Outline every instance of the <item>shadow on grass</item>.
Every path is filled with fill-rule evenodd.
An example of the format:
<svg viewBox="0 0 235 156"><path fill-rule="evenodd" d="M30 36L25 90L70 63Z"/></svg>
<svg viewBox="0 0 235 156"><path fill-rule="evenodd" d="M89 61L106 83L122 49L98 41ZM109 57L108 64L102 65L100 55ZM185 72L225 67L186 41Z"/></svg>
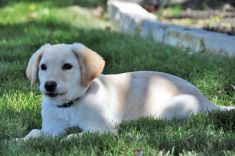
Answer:
<svg viewBox="0 0 235 156"><path fill-rule="evenodd" d="M132 142L139 139L134 136L143 135L141 141L145 141L153 148L157 150L171 151L177 155L186 151L194 151L198 153L210 154L215 153L219 155L223 155L225 151L234 150L235 146L234 141L235 137L233 134L235 131L235 110L231 111L225 112L217 112L206 114L199 114L190 118L183 120L164 121L160 120L156 120L152 118L143 118L129 122L121 124L120 129L121 134L125 133L134 135L131 138ZM134 129L135 134L132 133Z"/></svg>

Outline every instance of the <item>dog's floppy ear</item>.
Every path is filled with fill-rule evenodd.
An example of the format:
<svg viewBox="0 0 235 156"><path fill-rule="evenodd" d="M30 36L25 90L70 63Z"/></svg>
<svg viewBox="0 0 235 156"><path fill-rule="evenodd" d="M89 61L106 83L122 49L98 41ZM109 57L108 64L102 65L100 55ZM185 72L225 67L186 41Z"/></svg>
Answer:
<svg viewBox="0 0 235 156"><path fill-rule="evenodd" d="M86 87L90 82L101 74L105 65L105 62L102 57L95 52L88 48L82 44L78 43L74 43L72 46L72 50L78 59L80 64L81 72L81 81L82 85Z"/></svg>
<svg viewBox="0 0 235 156"><path fill-rule="evenodd" d="M26 73L27 77L31 80L31 86L35 84L37 78L38 66L43 52L46 47L50 46L50 44L46 44L42 46L31 56L31 57L28 63L27 70L26 68Z"/></svg>

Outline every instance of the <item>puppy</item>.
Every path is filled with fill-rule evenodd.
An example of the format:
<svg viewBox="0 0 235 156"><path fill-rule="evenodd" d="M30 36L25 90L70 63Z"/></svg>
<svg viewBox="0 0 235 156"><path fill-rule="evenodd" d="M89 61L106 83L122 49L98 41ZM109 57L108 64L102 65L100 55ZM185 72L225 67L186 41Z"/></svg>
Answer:
<svg viewBox="0 0 235 156"><path fill-rule="evenodd" d="M102 133L115 131L114 127L124 121L135 119L141 117L151 116L160 119L165 119L169 120L174 118L181 119L188 117L193 114L218 110L222 111L227 110L235 109L235 106L231 107L218 106L212 103L194 86L188 82L178 77L168 74L160 72L141 71L125 73L113 75L101 75L106 62L96 53L82 44L78 43L72 44L59 44L53 45L47 44L43 46L33 54L29 61L26 72L27 76L31 81L31 85L35 84L38 75L40 83L40 91L43 97L41 114L42 118L42 128L33 130L23 138L26 140L32 138L43 136L57 136L65 134L67 128L72 127L78 127L85 131Z"/></svg>

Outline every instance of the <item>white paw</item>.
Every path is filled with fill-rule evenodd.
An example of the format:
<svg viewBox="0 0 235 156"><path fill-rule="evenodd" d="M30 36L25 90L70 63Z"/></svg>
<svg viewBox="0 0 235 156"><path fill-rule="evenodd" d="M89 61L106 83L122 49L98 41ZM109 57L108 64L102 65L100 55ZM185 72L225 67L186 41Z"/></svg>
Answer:
<svg viewBox="0 0 235 156"><path fill-rule="evenodd" d="M84 132L80 132L82 133L69 134L66 138L67 139L78 138L83 136L84 134Z"/></svg>
<svg viewBox="0 0 235 156"><path fill-rule="evenodd" d="M34 130L30 130L32 131L26 135L23 139L25 141L32 138L37 138L43 136L43 132L41 130L37 129L32 129Z"/></svg>
<svg viewBox="0 0 235 156"><path fill-rule="evenodd" d="M69 134L68 136L61 140L62 141L70 141L68 140L79 138L83 136L84 134L84 132L79 133Z"/></svg>
<svg viewBox="0 0 235 156"><path fill-rule="evenodd" d="M9 141L12 142L17 143L23 141L23 138L13 138Z"/></svg>

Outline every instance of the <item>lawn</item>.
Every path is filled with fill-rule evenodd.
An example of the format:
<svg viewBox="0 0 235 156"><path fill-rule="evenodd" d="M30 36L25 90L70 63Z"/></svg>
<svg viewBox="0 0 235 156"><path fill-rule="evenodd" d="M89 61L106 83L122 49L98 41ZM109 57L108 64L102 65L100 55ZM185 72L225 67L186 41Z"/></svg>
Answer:
<svg viewBox="0 0 235 156"><path fill-rule="evenodd" d="M75 138L71 140L61 141L64 137L52 138L43 138L33 139L27 142L11 142L13 138L25 136L32 128L40 128L41 124L40 109L41 98L37 85L31 88L29 80L26 79L25 72L27 62L33 52L44 43L68 43L79 42L83 43L103 56L106 61L106 65L104 73L116 73L141 70L161 71L173 74L183 78L189 81L195 85L213 102L221 105L235 105L235 58L231 58L224 56L212 56L205 53L195 54L191 54L185 51L164 45L155 43L151 40L142 39L134 35L127 35L118 33L106 19L105 16L101 18L95 18L91 13L92 7L100 3L96 0L80 1L82 7L78 7L76 2L70 0L66 3L60 0L56 5L49 1L37 1L33 2L25 1L14 1L6 3L0 3L0 85L0 155L97 155L155 155L235 155L235 111L225 112L224 113L218 112L211 114L201 114L182 121L162 121L149 118L143 118L135 121L131 121L118 126L118 135L112 135L108 134L100 135L87 133L80 138ZM80 131L76 128L68 130L71 133Z"/></svg>

